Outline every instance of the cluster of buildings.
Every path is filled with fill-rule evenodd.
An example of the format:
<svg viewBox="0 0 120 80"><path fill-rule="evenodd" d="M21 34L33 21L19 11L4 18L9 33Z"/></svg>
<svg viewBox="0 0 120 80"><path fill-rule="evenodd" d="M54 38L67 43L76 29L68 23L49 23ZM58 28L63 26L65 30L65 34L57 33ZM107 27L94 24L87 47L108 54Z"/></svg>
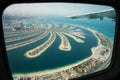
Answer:
<svg viewBox="0 0 120 80"><path fill-rule="evenodd" d="M25 25L22 23L13 23L15 24L10 24L6 25L9 27L7 28L11 28L13 31L24 30L33 30L34 28L33 24Z"/></svg>

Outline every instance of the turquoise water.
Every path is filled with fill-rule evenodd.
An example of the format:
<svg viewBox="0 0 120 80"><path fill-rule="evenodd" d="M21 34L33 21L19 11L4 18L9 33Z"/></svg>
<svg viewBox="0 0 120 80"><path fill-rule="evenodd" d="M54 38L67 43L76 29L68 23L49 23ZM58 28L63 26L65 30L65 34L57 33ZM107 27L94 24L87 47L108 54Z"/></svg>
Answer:
<svg viewBox="0 0 120 80"><path fill-rule="evenodd" d="M78 61L80 61L88 57L92 54L91 49L92 47L96 46L98 41L94 35L89 31L84 29L82 29L82 33L83 31L86 35L86 38L81 39L85 41L84 43L79 43L72 39L71 37L67 36L66 36L70 42L72 48L71 51L62 51L58 48L61 42L60 36L56 35L56 39L53 43L43 54L38 57L34 58L31 59L24 56L25 52L34 48L37 46L38 46L44 42L49 38L50 34L48 35L44 38L33 43L22 47L7 51L8 57L9 62L12 73L26 73L40 71L53 69L68 65L74 63ZM71 26L68 24L75 24L86 27L86 28L90 28L97 31L103 33L113 44L114 39L115 23L115 22L110 19L106 18L105 18L101 21L98 19L87 19L87 18L72 20L72 19L56 17L47 17L43 19L45 20L39 19L27 20L25 24L28 24L32 22L33 21L37 23L50 23L52 24L57 23L61 25L60 28L63 24L67 23L69 28Z"/></svg>
<svg viewBox="0 0 120 80"><path fill-rule="evenodd" d="M51 17L48 18L47 16L47 19L44 19L50 21L48 22L52 21L52 23L66 23L70 24L68 23L72 24L76 24L81 25L87 28L90 28L97 31L102 33L107 37L109 38L112 43L114 40L115 26L115 21L111 21L113 20L105 17L103 20L97 19L92 19L84 18L76 19L72 19L64 17L65 18L59 18L59 20L55 19Z"/></svg>

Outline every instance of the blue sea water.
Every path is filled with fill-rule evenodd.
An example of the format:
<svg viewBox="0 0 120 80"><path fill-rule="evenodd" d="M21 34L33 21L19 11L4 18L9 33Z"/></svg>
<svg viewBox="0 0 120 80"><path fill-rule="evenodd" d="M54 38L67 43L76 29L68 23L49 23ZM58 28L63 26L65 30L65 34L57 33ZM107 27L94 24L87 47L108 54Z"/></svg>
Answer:
<svg viewBox="0 0 120 80"><path fill-rule="evenodd" d="M102 33L107 37L109 38L112 43L114 40L115 26L115 24L116 26L115 21L111 20L113 19L107 18L106 17L102 20L98 19L93 19L83 18L75 19L65 18L67 17L61 18L59 16L59 20L57 20L55 16L54 18L52 17L46 17L45 22L47 20L49 22L53 21L51 22L54 23L59 23L57 24L62 23L75 24L83 26L87 28L90 28L97 31Z"/></svg>
<svg viewBox="0 0 120 80"><path fill-rule="evenodd" d="M71 37L67 36L66 36L70 42L72 48L71 51L62 51L58 48L61 42L60 36L56 35L56 39L53 43L43 54L38 57L34 58L31 59L24 56L25 52L34 48L37 46L38 46L44 42L48 39L50 34L44 38L33 43L22 47L7 51L8 57L9 62L12 73L26 73L40 71L53 69L65 66L76 62L81 61L86 58L90 56L92 54L91 49L92 47L97 46L97 42L98 42L97 38L89 31L84 29L81 30L86 34L86 38L82 39L83 41L84 39L85 43L79 43L72 39ZM106 18L102 19L104 20L94 19L89 19L85 18L79 19L71 19L64 17L46 17L42 20L43 19L35 19L28 21L30 20L25 21L26 23L24 24L28 24L32 22L33 21L37 23L41 23L43 24L50 23L52 24L57 23L61 25L60 28L62 25L63 24L68 24L68 27L70 27L69 23L70 24L75 24L86 27L86 28L90 28L104 34L113 44L114 38L115 26L115 22L110 19Z"/></svg>

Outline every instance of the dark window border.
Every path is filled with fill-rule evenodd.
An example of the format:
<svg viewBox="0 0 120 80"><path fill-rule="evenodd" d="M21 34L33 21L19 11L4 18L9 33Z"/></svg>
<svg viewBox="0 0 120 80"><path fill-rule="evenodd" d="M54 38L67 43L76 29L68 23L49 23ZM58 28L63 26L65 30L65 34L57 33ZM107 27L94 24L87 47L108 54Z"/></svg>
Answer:
<svg viewBox="0 0 120 80"><path fill-rule="evenodd" d="M117 16L116 19L116 25L115 38L113 50L112 61L110 65L107 69L94 73L89 75L83 76L79 78L75 78L75 80L80 80L78 79L83 80L117 80L117 76L118 78L120 74L120 62L119 64L120 58L120 48L119 50L120 44L120 30L119 32L120 28L120 9L119 4L120 6L120 1L118 0L81 0L65 1L61 1L63 0L59 1L59 2L74 3L88 3L92 4L105 5L112 6L116 11ZM1 18L0 23L0 80L12 80L12 75L10 71L7 57L5 46L3 31L2 24L2 14L5 8L10 5L14 3L36 3L41 2L39 3L46 2L58 2L58 1L42 0L1 0L0 3L0 20Z"/></svg>

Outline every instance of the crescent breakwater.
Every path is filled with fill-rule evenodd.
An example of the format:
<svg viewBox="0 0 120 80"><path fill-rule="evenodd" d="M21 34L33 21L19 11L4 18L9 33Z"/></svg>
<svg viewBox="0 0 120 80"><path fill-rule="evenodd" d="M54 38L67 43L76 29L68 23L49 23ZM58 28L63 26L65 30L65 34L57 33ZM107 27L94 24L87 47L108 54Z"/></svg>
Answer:
<svg viewBox="0 0 120 80"><path fill-rule="evenodd" d="M36 34L32 34L19 37L14 37L15 36L19 35L32 33L32 31L25 32L24 33L24 30L22 34L15 32L11 32L11 33L9 36L6 32L7 36L13 37L13 38L6 39L6 43L8 40L8 42L15 41L23 39L34 36L38 34L38 36L29 40L25 41L10 45L7 45L6 48L8 51L13 49L21 47L35 42L44 38L49 34L50 34L49 38L43 43L32 49L25 52L24 55L25 57L30 59L32 58L36 58L40 56L54 43L57 37L56 38L56 34L57 34L61 41L58 47L59 49L60 50L66 52L66 53L71 51L73 46L72 46L70 41L68 37L72 38L71 39L79 44L83 44L85 43L84 39L86 38L86 35L84 31L81 30L84 29L91 32L97 39L98 41L98 45L91 48L92 55L86 58L81 61L77 61L76 63L71 64L57 68L49 70L45 70L41 71L26 73L14 73L13 76L15 80L24 79L22 80L27 79L29 78L34 80L37 79L50 79L48 80L54 79L54 80L58 79L65 80L73 78L82 76L84 75L93 73L93 72L101 70L105 68L108 63L110 63L111 56L110 56L112 52L112 46L110 41L102 34L96 31L89 28L86 28L82 26L76 25L71 25L69 24L70 27L69 28L67 24L63 24L60 28L60 25L56 25L56 23L54 27L52 24L50 24L40 29L42 31L33 30L33 32ZM80 29L76 29L72 26L78 27ZM13 34L14 36L11 35ZM22 32L21 30L20 32ZM41 33L43 34L40 34Z"/></svg>

